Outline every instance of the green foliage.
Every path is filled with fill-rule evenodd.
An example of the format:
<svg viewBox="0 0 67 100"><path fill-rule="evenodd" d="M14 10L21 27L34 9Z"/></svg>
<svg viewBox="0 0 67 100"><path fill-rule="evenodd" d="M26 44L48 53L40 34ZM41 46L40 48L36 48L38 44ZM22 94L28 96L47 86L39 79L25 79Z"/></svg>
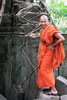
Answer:
<svg viewBox="0 0 67 100"><path fill-rule="evenodd" d="M67 16L67 5L64 5L64 2L56 2L58 3L54 2L51 2L50 6L49 7L51 14L52 12L55 17L60 17L65 16L63 17Z"/></svg>
<svg viewBox="0 0 67 100"><path fill-rule="evenodd" d="M57 0L51 0L50 5L48 7L50 13L55 23L59 28L60 30L66 33L67 32L66 28L67 26L67 22L66 24L67 18L66 19L67 15L67 5L64 4L64 2Z"/></svg>

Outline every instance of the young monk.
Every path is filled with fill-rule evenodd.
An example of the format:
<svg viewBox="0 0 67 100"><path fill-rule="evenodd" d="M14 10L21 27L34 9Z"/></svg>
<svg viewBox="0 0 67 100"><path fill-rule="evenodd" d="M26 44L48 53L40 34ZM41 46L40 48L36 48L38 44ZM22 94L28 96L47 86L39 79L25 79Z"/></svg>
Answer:
<svg viewBox="0 0 67 100"><path fill-rule="evenodd" d="M47 16L46 15L42 15L40 18L40 22L39 23L42 27L42 29L40 33L40 41L38 53L38 87L44 90L44 88L49 88L49 91L45 93L50 94L56 95L57 93L58 95L58 92L55 87L55 78L54 74L53 69L59 67L63 60L64 60L65 56L64 48L62 43L65 39L60 33L58 29L57 30L56 26L50 24Z"/></svg>

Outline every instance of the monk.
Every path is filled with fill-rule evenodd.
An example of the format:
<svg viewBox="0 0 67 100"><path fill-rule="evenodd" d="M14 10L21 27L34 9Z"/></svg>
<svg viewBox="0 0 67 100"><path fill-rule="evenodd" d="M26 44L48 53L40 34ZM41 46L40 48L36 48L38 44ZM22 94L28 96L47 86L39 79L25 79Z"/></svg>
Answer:
<svg viewBox="0 0 67 100"><path fill-rule="evenodd" d="M42 15L40 18L40 22L38 23L42 26L42 30L40 32L40 41L38 53L38 80L37 78L38 87L42 89L47 88L49 88L50 91L46 93L53 94L58 94L58 92L55 87L55 79L54 70L53 72L54 68L58 68L64 59L65 57L64 47L62 43L65 39L60 33L56 26L53 25L49 23L48 17L46 15Z"/></svg>

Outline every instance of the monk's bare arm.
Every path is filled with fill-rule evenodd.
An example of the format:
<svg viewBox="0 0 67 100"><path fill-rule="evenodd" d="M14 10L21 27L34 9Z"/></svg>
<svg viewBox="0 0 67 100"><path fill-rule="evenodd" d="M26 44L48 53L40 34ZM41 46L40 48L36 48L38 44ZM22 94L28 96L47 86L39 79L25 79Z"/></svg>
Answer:
<svg viewBox="0 0 67 100"><path fill-rule="evenodd" d="M66 39L59 33L57 33L54 35L58 40L58 41L50 46L50 49L52 49L58 44L61 42L62 42Z"/></svg>
<svg viewBox="0 0 67 100"><path fill-rule="evenodd" d="M56 33L54 36L59 39L58 40L55 44L52 45L55 46L61 42L62 42L66 39L59 33Z"/></svg>

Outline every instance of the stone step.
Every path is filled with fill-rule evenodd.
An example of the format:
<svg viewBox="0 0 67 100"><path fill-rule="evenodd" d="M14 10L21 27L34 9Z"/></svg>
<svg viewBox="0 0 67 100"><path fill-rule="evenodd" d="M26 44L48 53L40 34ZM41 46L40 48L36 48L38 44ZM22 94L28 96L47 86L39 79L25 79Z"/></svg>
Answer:
<svg viewBox="0 0 67 100"><path fill-rule="evenodd" d="M49 98L45 96L45 98L41 97L42 98L34 99L35 100L67 100L67 95L63 95L59 97L60 98L54 97L50 98L49 96Z"/></svg>
<svg viewBox="0 0 67 100"><path fill-rule="evenodd" d="M0 94L0 100L7 100L4 96Z"/></svg>
<svg viewBox="0 0 67 100"><path fill-rule="evenodd" d="M56 78L56 88L58 92L59 96L66 95L67 95L67 79L63 78L65 77L59 76Z"/></svg>
<svg viewBox="0 0 67 100"><path fill-rule="evenodd" d="M40 92L38 96L37 100L59 100L59 96L47 95L42 92Z"/></svg>
<svg viewBox="0 0 67 100"><path fill-rule="evenodd" d="M62 100L67 100L67 95L63 95L59 98Z"/></svg>

